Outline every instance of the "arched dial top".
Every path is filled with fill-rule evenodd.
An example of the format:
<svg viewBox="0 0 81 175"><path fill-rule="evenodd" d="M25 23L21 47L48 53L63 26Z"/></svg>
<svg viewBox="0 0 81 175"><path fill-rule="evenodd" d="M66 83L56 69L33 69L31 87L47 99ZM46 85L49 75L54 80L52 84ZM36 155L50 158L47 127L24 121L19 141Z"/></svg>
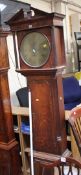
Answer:
<svg viewBox="0 0 81 175"><path fill-rule="evenodd" d="M43 65L47 62L50 52L50 44L46 36L41 33L37 32L32 32L26 35L25 36L22 41L20 47L20 54L23 61L28 65L32 67L39 67Z"/></svg>

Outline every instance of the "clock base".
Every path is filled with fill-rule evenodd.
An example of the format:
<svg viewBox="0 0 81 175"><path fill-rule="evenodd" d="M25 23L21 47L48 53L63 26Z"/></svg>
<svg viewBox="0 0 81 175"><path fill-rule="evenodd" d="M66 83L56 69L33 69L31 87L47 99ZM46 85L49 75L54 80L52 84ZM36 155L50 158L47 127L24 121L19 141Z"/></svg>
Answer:
<svg viewBox="0 0 81 175"><path fill-rule="evenodd" d="M0 143L0 175L10 175L8 174L15 175L22 175L22 172L20 166L21 168L20 161L18 158L19 157L18 154L19 150L18 149L18 145L16 141L14 140L8 143Z"/></svg>

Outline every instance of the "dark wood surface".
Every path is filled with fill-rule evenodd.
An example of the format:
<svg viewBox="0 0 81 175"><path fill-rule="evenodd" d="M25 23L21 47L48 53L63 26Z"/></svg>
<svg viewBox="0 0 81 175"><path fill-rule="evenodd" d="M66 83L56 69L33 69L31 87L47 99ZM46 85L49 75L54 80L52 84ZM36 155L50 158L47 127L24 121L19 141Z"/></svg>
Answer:
<svg viewBox="0 0 81 175"><path fill-rule="evenodd" d="M68 121L72 129L74 137L76 141L76 145L77 144L80 155L81 157L81 105L79 106L78 106L72 109L74 110L71 110L71 113L70 113Z"/></svg>
<svg viewBox="0 0 81 175"><path fill-rule="evenodd" d="M19 153L19 149L17 141L15 139L13 127L13 120L11 110L11 106L9 90L8 79L8 75L9 63L8 59L7 44L6 40L7 34L1 30L0 31L0 175L10 175L8 174L15 175L20 175L21 173L21 167Z"/></svg>
<svg viewBox="0 0 81 175"><path fill-rule="evenodd" d="M62 83L62 70L64 67L66 63L65 56L64 39L63 32L63 20L64 16L60 14L54 13L48 14L50 13L43 13L39 11L39 16L37 10L37 16L31 16L31 12L24 16L24 13L22 9L21 11L17 13L14 17L7 22L10 26L13 33L14 41L14 46L16 58L16 71L17 71L24 75L27 79L28 88L29 88L31 92L32 108L33 131L33 145L35 150L44 152L57 154L61 155L66 150L67 146L66 138L64 108L63 90ZM20 68L18 65L16 45L15 36L17 36L18 44L18 49L19 49L24 36L28 34L30 32L39 32L46 36L48 39L51 46L51 48L49 58L46 63L42 66L36 69L28 65L23 61L19 51L19 58Z"/></svg>
<svg viewBox="0 0 81 175"><path fill-rule="evenodd" d="M76 175L80 175L81 171L81 160L74 159L74 158L70 156L71 157L67 157L59 156L59 157L55 155L51 155L49 154L45 155L44 153L36 153L39 155L34 158L34 162L37 167L37 171L35 171L35 174L37 175L41 175L41 174L45 175L47 173L45 172L52 171L53 173L53 175L58 175L56 174L61 175L66 174L66 175L70 174L75 175L75 171L76 173ZM45 158L47 157L48 159Z"/></svg>
<svg viewBox="0 0 81 175"><path fill-rule="evenodd" d="M34 149L40 151L44 151L57 154L62 154L63 152L66 148L66 141L65 126L64 111L63 98L62 89L60 88L62 85L62 79L60 74L53 76L42 76L28 77L28 83L30 90L32 94L32 108L33 126L33 133ZM57 94L59 95L57 98Z"/></svg>

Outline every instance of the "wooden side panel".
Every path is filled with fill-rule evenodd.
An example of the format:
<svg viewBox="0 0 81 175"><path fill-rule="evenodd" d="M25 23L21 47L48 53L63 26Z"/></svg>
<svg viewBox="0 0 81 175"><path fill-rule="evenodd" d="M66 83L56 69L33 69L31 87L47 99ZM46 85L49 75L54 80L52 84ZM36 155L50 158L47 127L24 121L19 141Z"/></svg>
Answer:
<svg viewBox="0 0 81 175"><path fill-rule="evenodd" d="M4 72L3 70L3 73L0 74L0 109L1 113L0 118L0 128L2 128L0 134L0 141L3 142L7 143L7 142L11 141L14 137L13 122L11 111L10 105L11 107L9 92L8 79L7 75L7 71Z"/></svg>
<svg viewBox="0 0 81 175"><path fill-rule="evenodd" d="M55 43L56 57L56 64L57 66L61 66L66 64L65 53L64 40L63 27L54 27L54 33Z"/></svg>
<svg viewBox="0 0 81 175"><path fill-rule="evenodd" d="M6 47L7 49L6 37L1 37L0 35L0 68L10 67L9 66L8 53Z"/></svg>
<svg viewBox="0 0 81 175"><path fill-rule="evenodd" d="M8 174L15 175L21 175L21 167L19 153L18 144L15 139L13 127L13 122L11 110L10 97L9 91L8 78L8 71L9 63L8 58L7 47L6 36L7 36L5 32L0 31L0 175L10 175Z"/></svg>
<svg viewBox="0 0 81 175"><path fill-rule="evenodd" d="M66 128L65 119L64 104L63 90L62 79L61 73L59 70L56 75L57 79L56 77L57 85L56 89L57 88L58 89L57 92L58 96L57 94L58 102L59 113L58 117L57 122L58 120L57 125L57 129L59 132L58 136L59 134L59 136L57 140L59 140L59 148L61 151L62 153L66 148L67 143L66 136ZM59 122L59 126L58 128L58 124ZM60 126L60 131L59 129Z"/></svg>

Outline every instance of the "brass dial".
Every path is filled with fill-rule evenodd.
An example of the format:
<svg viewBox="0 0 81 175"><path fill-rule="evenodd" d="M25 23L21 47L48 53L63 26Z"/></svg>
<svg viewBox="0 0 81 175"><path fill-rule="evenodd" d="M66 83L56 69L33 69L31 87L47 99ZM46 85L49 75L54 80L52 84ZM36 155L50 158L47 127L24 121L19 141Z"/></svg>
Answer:
<svg viewBox="0 0 81 175"><path fill-rule="evenodd" d="M20 53L21 57L26 64L32 67L39 67L45 64L48 59L50 52L50 44L46 36L41 33L37 32L32 32L28 34L23 38L23 39L20 46Z"/></svg>

